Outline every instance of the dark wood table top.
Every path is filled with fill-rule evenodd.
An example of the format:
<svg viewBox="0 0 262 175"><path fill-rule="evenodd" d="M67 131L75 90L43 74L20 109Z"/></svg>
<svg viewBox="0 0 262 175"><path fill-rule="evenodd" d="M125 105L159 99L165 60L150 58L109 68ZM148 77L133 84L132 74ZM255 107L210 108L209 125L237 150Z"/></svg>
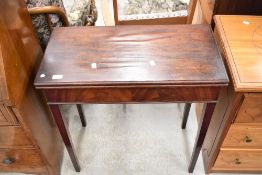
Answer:
<svg viewBox="0 0 262 175"><path fill-rule="evenodd" d="M35 82L37 88L60 86L96 86L119 85L184 85L207 84L228 84L228 79L225 68L213 37L212 31L208 25L164 25L160 26L127 26L105 27L65 27L55 28L53 32L37 75Z"/></svg>

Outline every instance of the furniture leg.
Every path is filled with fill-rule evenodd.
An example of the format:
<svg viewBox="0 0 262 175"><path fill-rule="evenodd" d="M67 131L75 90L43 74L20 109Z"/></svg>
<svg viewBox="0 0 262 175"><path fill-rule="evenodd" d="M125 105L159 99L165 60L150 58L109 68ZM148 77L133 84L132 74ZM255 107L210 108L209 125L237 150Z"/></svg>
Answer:
<svg viewBox="0 0 262 175"><path fill-rule="evenodd" d="M191 103L186 103L184 109L183 117L182 121L182 125L181 128L184 129L186 128L186 126L189 114L191 106Z"/></svg>
<svg viewBox="0 0 262 175"><path fill-rule="evenodd" d="M83 108L81 104L77 104L77 108L81 121L83 127L86 127L86 123L85 114L84 116Z"/></svg>
<svg viewBox="0 0 262 175"><path fill-rule="evenodd" d="M58 128L63 140L68 152L72 162L73 162L74 167L76 171L76 172L80 172L80 168L81 170L75 151L71 138L70 134L66 125L65 124L64 120L59 109L59 106L56 104L49 104L49 107L52 113Z"/></svg>
<svg viewBox="0 0 262 175"><path fill-rule="evenodd" d="M190 174L191 173L192 173L194 169L196 163L200 152L206 135L208 129L212 116L213 113L216 105L216 103L208 103L206 104L205 105L205 111L203 116L201 116L201 121L199 124L197 135L193 151L190 162L188 170Z"/></svg>

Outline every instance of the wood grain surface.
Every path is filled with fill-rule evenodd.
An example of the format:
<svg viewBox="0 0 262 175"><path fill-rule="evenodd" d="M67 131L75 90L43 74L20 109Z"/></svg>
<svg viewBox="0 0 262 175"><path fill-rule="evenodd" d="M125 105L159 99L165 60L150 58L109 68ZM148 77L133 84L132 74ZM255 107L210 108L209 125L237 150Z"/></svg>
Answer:
<svg viewBox="0 0 262 175"><path fill-rule="evenodd" d="M39 174L44 173L46 173L46 169L44 165L45 165L41 158L40 159L40 154L39 150L33 149L19 149L21 150L15 149L0 149L0 161L1 159L0 166L1 172L16 172L35 173ZM3 161L7 159L11 162L8 164Z"/></svg>
<svg viewBox="0 0 262 175"><path fill-rule="evenodd" d="M30 148L34 148L34 146L26 134L22 127L18 126L1 126L0 129L0 148L22 148L26 149Z"/></svg>
<svg viewBox="0 0 262 175"><path fill-rule="evenodd" d="M261 125L262 123L262 94L260 93L250 93L244 95L244 99L240 109L236 117L235 122L238 123L252 123Z"/></svg>
<svg viewBox="0 0 262 175"><path fill-rule="evenodd" d="M39 70L34 84L39 88L40 87L57 85L61 86L88 85L125 85L129 84L136 85L166 85L212 84L227 84L228 80L222 60L213 37L211 29L208 25L173 25L166 25L162 26L128 26L106 27L94 27L90 28L82 27L55 28L45 53L44 58Z"/></svg>
<svg viewBox="0 0 262 175"><path fill-rule="evenodd" d="M36 72L36 68L38 67L43 56L42 51L37 41L35 33L33 29L32 22L24 2L18 0L12 1L12 3L1 0L0 3L0 39L1 37L0 48L0 102L4 103L8 106L13 106L18 105L23 97L23 94L26 90L27 84L30 80L31 76L35 76ZM13 40L15 44L11 43Z"/></svg>
<svg viewBox="0 0 262 175"><path fill-rule="evenodd" d="M248 172L253 172L251 173L260 172L261 174L262 168L262 163L261 165L262 157L262 151L260 150L221 150L219 154L216 162L213 168L213 171L219 172L220 171L227 172L225 171L236 172L243 172L241 173Z"/></svg>
<svg viewBox="0 0 262 175"><path fill-rule="evenodd" d="M256 16L216 16L215 19L217 30L221 41L222 39L222 46L224 49L226 54L225 58L228 65L229 69L234 85L235 91L240 92L262 92L262 61L261 57L262 53L262 17Z"/></svg>
<svg viewBox="0 0 262 175"><path fill-rule="evenodd" d="M262 134L261 136L262 131L262 127L260 126L244 124L232 124L230 128L224 141L222 147L224 149L233 149L231 148L238 149L260 149L262 152Z"/></svg>

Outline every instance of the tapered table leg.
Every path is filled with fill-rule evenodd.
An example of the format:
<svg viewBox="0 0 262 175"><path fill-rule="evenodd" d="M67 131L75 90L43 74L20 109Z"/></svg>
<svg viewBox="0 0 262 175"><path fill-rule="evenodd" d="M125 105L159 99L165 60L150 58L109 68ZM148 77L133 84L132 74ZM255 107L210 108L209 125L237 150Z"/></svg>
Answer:
<svg viewBox="0 0 262 175"><path fill-rule="evenodd" d="M72 142L70 134L69 134L67 126L66 126L62 116L58 105L56 104L49 104L49 107L52 113L56 123L61 135L68 152L74 167L76 171L76 172L80 172L80 168L81 170L76 154L73 143Z"/></svg>
<svg viewBox="0 0 262 175"><path fill-rule="evenodd" d="M184 129L186 128L186 126L189 114L191 106L191 103L186 103L184 109L183 117L182 122L181 128Z"/></svg>
<svg viewBox="0 0 262 175"><path fill-rule="evenodd" d="M207 103L205 106L205 110L204 114L201 118L201 122L199 124L197 135L195 142L194 148L193 151L190 162L188 169L189 173L192 173L194 169L200 152L206 135L208 129L212 116L213 113L215 108L216 103Z"/></svg>
<svg viewBox="0 0 262 175"><path fill-rule="evenodd" d="M77 108L81 121L83 127L86 127L86 123L85 114L84 116L83 108L81 104L77 104Z"/></svg>

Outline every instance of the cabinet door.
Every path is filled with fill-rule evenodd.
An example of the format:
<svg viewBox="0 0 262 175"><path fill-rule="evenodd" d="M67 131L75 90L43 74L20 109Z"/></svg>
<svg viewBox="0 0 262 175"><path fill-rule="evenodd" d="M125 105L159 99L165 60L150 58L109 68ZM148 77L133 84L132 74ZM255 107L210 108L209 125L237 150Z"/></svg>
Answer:
<svg viewBox="0 0 262 175"><path fill-rule="evenodd" d="M249 94L245 94L244 96L244 100L239 111L235 120L236 123L262 123L262 94L258 93L253 93Z"/></svg>
<svg viewBox="0 0 262 175"><path fill-rule="evenodd" d="M14 114L10 108L11 107L6 107L5 105L1 105L0 103L0 126L13 125L18 125L18 122Z"/></svg>

